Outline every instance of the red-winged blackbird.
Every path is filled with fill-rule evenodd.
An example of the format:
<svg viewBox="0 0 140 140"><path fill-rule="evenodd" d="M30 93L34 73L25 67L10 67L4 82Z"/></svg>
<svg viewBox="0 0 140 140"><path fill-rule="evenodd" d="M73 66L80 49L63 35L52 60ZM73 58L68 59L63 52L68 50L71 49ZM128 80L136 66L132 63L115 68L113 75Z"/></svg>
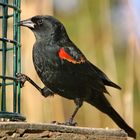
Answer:
<svg viewBox="0 0 140 140"><path fill-rule="evenodd" d="M101 111L106 114L113 119L118 126L126 131L130 137L136 138L136 132L130 127L127 124L113 108L106 98L104 94L105 93L109 94L105 87L106 86L110 86L118 89L122 89L114 83L107 77L105 73L95 66L89 62L83 54L75 45L69 38L65 29L62 23L53 17L51 16L43 16L39 16L35 16L31 18L20 22L20 26L25 26L31 29L36 37L36 41L33 47L33 61L36 71L43 83L46 86L42 89L33 82L30 78L23 74L17 74L22 80L23 84L27 79L31 83L41 92L43 96L48 97L46 96L57 94L66 98L74 100L75 104L76 104L76 108L72 115L67 124L74 125L73 120L78 110L82 105L84 101L94 106Z"/></svg>

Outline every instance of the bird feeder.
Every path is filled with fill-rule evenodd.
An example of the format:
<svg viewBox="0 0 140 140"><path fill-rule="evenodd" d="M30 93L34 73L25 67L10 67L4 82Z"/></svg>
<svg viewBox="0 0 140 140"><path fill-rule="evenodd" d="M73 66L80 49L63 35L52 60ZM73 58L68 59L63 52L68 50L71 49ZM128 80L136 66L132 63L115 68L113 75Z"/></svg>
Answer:
<svg viewBox="0 0 140 140"><path fill-rule="evenodd" d="M20 87L20 82L16 82L16 73L20 72L21 70L21 55L20 36L20 28L17 24L20 20L20 0L3 0L1 1L0 2L0 98L1 102L0 119L4 121L4 120L15 121L24 121L25 117L20 114L20 109L21 103L20 98L21 94ZM12 111L7 110L7 105L11 106L10 107ZM11 104L9 105L9 97L8 99L9 94L11 98L10 97L10 102Z"/></svg>

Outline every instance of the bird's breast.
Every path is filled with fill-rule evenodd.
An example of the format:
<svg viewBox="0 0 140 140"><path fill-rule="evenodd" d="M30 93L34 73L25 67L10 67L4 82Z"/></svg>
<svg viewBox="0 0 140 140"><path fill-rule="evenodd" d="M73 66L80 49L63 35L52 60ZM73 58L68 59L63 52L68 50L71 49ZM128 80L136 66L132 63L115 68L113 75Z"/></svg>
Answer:
<svg viewBox="0 0 140 140"><path fill-rule="evenodd" d="M60 61L57 57L57 49L58 48L54 49L41 43L36 43L33 48L33 61L35 68L35 69L38 74L40 78L43 82L44 84L48 84L54 82L55 79L57 79L57 76L60 70Z"/></svg>

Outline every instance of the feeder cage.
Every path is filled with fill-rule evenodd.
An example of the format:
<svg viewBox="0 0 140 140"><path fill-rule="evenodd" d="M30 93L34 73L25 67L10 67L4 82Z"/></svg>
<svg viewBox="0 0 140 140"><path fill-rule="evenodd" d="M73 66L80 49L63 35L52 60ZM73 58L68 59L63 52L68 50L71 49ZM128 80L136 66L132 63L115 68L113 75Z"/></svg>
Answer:
<svg viewBox="0 0 140 140"><path fill-rule="evenodd" d="M21 55L20 36L20 28L17 23L20 21L20 0L0 0L0 98L1 102L0 119L2 121L8 120L11 121L24 121L25 117L20 114L20 82L16 82L16 73L22 72L21 71Z"/></svg>

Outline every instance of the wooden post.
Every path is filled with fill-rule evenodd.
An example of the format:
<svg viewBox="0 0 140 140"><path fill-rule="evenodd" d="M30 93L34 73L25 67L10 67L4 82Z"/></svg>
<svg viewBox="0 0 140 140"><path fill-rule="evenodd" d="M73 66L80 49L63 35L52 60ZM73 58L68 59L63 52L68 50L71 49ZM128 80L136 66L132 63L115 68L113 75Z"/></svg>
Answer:
<svg viewBox="0 0 140 140"><path fill-rule="evenodd" d="M17 122L0 122L0 139L4 140L7 139L9 140L14 139L19 140L27 139L34 140L58 140L127 140L127 134L122 130L116 129L112 129L94 128L78 127L74 127L61 125L42 123L35 123Z"/></svg>

